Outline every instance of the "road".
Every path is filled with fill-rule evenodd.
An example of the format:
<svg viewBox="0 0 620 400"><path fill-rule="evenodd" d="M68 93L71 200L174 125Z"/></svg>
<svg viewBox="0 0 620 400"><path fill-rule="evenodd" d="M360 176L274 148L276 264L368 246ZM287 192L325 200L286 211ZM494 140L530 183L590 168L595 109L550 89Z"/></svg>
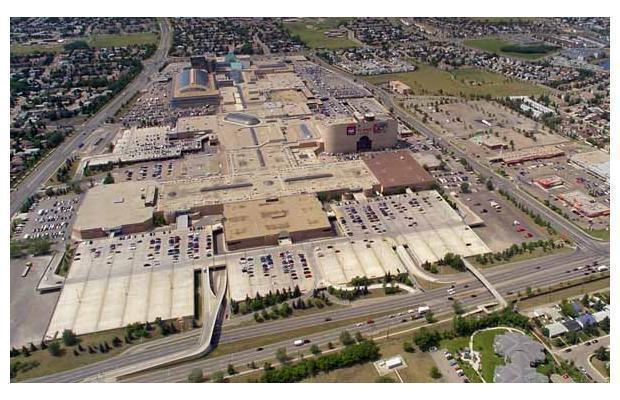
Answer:
<svg viewBox="0 0 620 400"><path fill-rule="evenodd" d="M569 347L571 352L565 352L566 349L561 350L556 352L556 355L567 360L573 360L576 367L584 367L594 383L608 382L608 378L602 376L598 370L592 366L589 360L595 351L600 347L610 347L610 336L608 335L597 339L598 343L587 345L583 343ZM592 342L590 340L586 342Z"/></svg>
<svg viewBox="0 0 620 400"><path fill-rule="evenodd" d="M153 56L143 62L144 67L140 74L131 82L115 97L110 101L96 114L79 127L76 133L61 144L33 171L25 178L11 194L10 200L10 214L12 215L18 212L25 200L36 192L41 185L45 183L67 158L78 149L80 144L85 141L92 132L103 124L108 118L113 117L118 110L138 92L145 88L151 78L166 61L168 51L171 45L171 28L167 19L162 19L160 23L160 41L157 49Z"/></svg>
<svg viewBox="0 0 620 400"><path fill-rule="evenodd" d="M483 271L485 277L504 296L531 288L542 288L583 277L583 271L573 271L577 267L597 260L601 264L609 262L609 243L600 241L587 235L581 230L518 189L512 182L497 176L491 170L454 147L455 154L465 157L473 168L488 176L494 176L495 186L507 191L535 212L545 216L557 230L565 233L577 247L576 251L505 265ZM430 305L435 313L450 312L453 303L447 299L445 289L436 289L421 293L390 297L359 307L354 306L303 317L297 317L239 328L223 328L219 340L221 344L325 324L325 318L331 318L332 322L356 319L364 322L369 315L396 312L424 304ZM266 346L260 353L253 349L236 352L223 356L203 359L160 370L151 371L132 378L136 381L184 381L193 367L202 368L208 373L226 369L227 364L244 365L252 361L258 363L267 358L272 358L276 348L287 347L294 355L297 351L290 339ZM177 351L181 348L189 348L196 345L198 335L188 334L178 339L159 344L153 344L143 351L122 355L90 365L33 380L40 382L73 382L86 380L95 374ZM474 277L468 277L456 283L457 298L464 306L472 307L494 301L491 295ZM387 107L393 107L395 114L419 131L431 138L443 142L435 133L398 108L387 93L371 85L367 84ZM331 341L336 343L342 327L307 336L312 342L320 345ZM350 327L364 331L384 329L394 323L393 319L384 316L375 318L375 323L371 326L365 325L360 328ZM307 352L308 344L299 348Z"/></svg>
<svg viewBox="0 0 620 400"><path fill-rule="evenodd" d="M437 315L442 310L450 310L453 303L447 300L445 289L436 289L424 293L410 294L386 298L360 307L354 306L303 317L298 317L261 324L222 330L219 341L220 345L246 339L324 324L327 317L331 318L333 322L355 319L365 321L368 315L401 311L422 304L429 304ZM577 250L572 253L565 253L545 258L544 262L539 260L531 260L493 268L486 273L487 277L503 295L525 291L527 287L542 287L582 276L582 271L571 271L576 267L592 260L592 255ZM72 382L85 380L95 374L186 349L196 345L199 331L160 344L153 342L143 351L122 355L77 369L39 378L32 380L38 382ZM492 302L493 298L475 278L471 277L456 284L457 298L465 305L473 306ZM189 368L197 363L201 363L208 369L213 359L209 358L175 367L184 371L183 366ZM377 328L381 325L383 319L375 318ZM236 353L229 356L225 356L226 360L240 356ZM606 262L607 257L595 257L601 262ZM280 346L290 344L290 340L276 345ZM247 358L249 352L240 352ZM335 334L339 334L340 329L336 329ZM477 294L474 299L470 294Z"/></svg>

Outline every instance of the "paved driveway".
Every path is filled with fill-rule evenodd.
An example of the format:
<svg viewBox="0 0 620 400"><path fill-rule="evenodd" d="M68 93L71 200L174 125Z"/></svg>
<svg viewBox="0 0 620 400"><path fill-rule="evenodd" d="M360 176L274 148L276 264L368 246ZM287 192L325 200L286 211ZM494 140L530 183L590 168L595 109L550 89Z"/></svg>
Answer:
<svg viewBox="0 0 620 400"><path fill-rule="evenodd" d="M610 343L610 336L605 336L598 339L598 343L592 344L588 346L583 343L569 347L572 350L568 353L563 350L556 352L557 355L567 360L573 360L577 367L584 367L587 372L591 377L593 382L608 382L608 379L602 376L589 362L589 357L593 354L595 350L602 346L609 347Z"/></svg>

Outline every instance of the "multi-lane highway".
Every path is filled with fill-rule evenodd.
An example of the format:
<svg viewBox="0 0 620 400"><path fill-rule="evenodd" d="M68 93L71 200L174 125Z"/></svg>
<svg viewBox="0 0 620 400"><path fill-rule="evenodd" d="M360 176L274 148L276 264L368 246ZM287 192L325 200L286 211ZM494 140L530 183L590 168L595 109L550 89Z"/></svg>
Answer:
<svg viewBox="0 0 620 400"><path fill-rule="evenodd" d="M167 52L171 45L171 28L167 19L160 19L160 40L157 50L151 58L143 62L144 67L140 74L131 82L115 97L110 101L96 114L79 127L76 133L61 144L33 171L11 192L10 210L11 216L18 211L27 198L34 194L41 185L45 183L67 158L79 148L80 144L86 140L90 134L107 120L115 115L118 110L138 92L144 89L152 77L166 61Z"/></svg>
<svg viewBox="0 0 620 400"><path fill-rule="evenodd" d="M480 173L494 177L496 187L506 190L532 210L544 216L559 231L566 234L577 247L575 251L510 264L483 271L484 276L504 297L528 288L543 288L563 282L586 278L582 269L576 269L597 260L600 264L609 263L609 243L593 238L522 191L510 181L494 174L492 170L445 141L434 132L413 118L395 104L387 92L365 83L387 107L393 107L395 114L414 128L429 137L440 141L453 149L458 156L462 156ZM353 324L348 328L366 331L384 329L400 322L386 316L422 304L430 305L435 313L450 312L453 302L448 300L445 289L441 288L421 293L402 295L379 300L359 306L353 306L303 317L299 317L242 327L223 328L219 340L223 344L325 324L325 331L305 337L318 345L331 341L336 343L342 327L334 328L332 324L345 321L363 322L369 315L377 315L374 324L357 327ZM116 357L69 371L63 372L33 380L39 382L71 382L92 380L102 373L191 348L198 343L199 332L186 334L149 344ZM225 369L228 364L243 365L252 361L259 363L263 360L272 358L276 348L286 347L295 355L297 348L292 346L291 339L265 346L263 350L249 349L218 357L206 358L140 374L129 379L137 381L184 381L193 367L203 368L207 373ZM459 280L456 285L457 299L468 308L493 301L493 296L472 276ZM307 353L307 344L300 349ZM330 318L332 322L326 322L326 318Z"/></svg>
<svg viewBox="0 0 620 400"><path fill-rule="evenodd" d="M298 317L238 328L222 329L219 345L246 339L255 338L278 332L283 332L325 324L328 331L329 327L324 318L331 318L331 323L346 320L364 321L370 315L394 313L423 304L429 304L437 314L451 309L453 303L447 299L445 289L441 288L423 293L403 295L384 299L361 306L354 306L304 317ZM573 252L550 256L541 259L525 261L494 268L485 273L488 279L504 296L530 288L545 287L565 281L577 279L583 277L583 271L574 269L594 260L604 263L609 259L605 255L598 257L578 249ZM74 370L64 372L32 380L40 382L71 382L89 380L104 372L194 347L198 341L199 331L174 338L169 338L161 343L154 342L138 350ZM473 306L493 301L492 297L473 276L456 284L457 299L467 306ZM220 358L208 358L178 366L166 368L167 373L174 370L183 371L185 379L191 368L198 365L208 370L218 370L219 364L214 362ZM238 364L251 355L259 358L270 357L274 354L266 346L264 352L257 353L255 349L222 356L224 367L231 361ZM325 341L335 341L342 327L326 335ZM154 371L140 376L134 379L146 380L162 371ZM374 330L381 328L383 319L375 318ZM272 345L275 348L290 345L291 340Z"/></svg>

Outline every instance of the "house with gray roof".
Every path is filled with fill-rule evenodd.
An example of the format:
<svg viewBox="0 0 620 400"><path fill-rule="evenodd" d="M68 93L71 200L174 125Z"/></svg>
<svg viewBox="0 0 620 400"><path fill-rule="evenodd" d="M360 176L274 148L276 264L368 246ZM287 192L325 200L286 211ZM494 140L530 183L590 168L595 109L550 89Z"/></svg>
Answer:
<svg viewBox="0 0 620 400"><path fill-rule="evenodd" d="M556 337L568 332L568 330L562 323L556 322L556 323L545 325L544 328L547 329L549 338L553 338Z"/></svg>
<svg viewBox="0 0 620 400"><path fill-rule="evenodd" d="M534 367L545 360L546 356L544 346L530 337L526 335L516 332L509 332L504 334L495 336L493 345L494 351L499 355L505 357L506 365L496 367L494 374L494 381L500 383L545 383L549 381L545 375L538 373Z"/></svg>
<svg viewBox="0 0 620 400"><path fill-rule="evenodd" d="M506 364L508 365L497 366L494 373L494 383L548 383L548 377L536 371L536 368L522 368L513 364Z"/></svg>
<svg viewBox="0 0 620 400"><path fill-rule="evenodd" d="M604 319L609 317L609 311L607 310L603 310L592 314L592 315L597 324L603 321Z"/></svg>

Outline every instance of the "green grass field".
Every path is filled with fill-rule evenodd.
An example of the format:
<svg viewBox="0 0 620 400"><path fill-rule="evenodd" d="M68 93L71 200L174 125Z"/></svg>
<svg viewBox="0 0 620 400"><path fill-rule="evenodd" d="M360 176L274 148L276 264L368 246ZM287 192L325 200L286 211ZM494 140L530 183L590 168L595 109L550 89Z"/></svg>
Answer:
<svg viewBox="0 0 620 400"><path fill-rule="evenodd" d="M496 329L494 330L484 331L476 333L474 337L473 344L474 350L479 351L481 359L481 374L486 382L493 382L494 377L494 373L496 366L504 364L504 359L496 354L493 348L493 343L495 336L505 333L507 331L503 329Z"/></svg>
<svg viewBox="0 0 620 400"><path fill-rule="evenodd" d="M139 32L126 34L96 35L86 38L80 38L74 40L86 40L91 47L100 48L119 46L151 44L157 44L159 39L158 33L154 32ZM63 43L57 43L29 45L17 44L11 44L10 51L13 54L28 54L36 52L48 52L57 53L62 51L65 44L70 43L70 40Z"/></svg>
<svg viewBox="0 0 620 400"><path fill-rule="evenodd" d="M13 54L23 55L24 54L29 54L37 52L43 53L47 52L58 53L62 51L64 43L52 43L48 44L27 45L21 44L10 44L10 53Z"/></svg>
<svg viewBox="0 0 620 400"><path fill-rule="evenodd" d="M481 39L467 40L463 42L464 45L504 56L529 60L534 60L539 59L555 52L551 50L550 51L533 53L526 53L506 51L502 51L502 47L515 44L501 39L488 38L486 39Z"/></svg>
<svg viewBox="0 0 620 400"><path fill-rule="evenodd" d="M21 381L72 369L97 362L119 354L131 347L140 343L140 340L136 340L129 344L124 343L119 347L112 347L112 339L116 336L122 339L125 333L124 329L115 329L113 330L104 331L83 335L78 337L83 348L87 349L89 345L96 347L101 343L106 342L110 345L111 349L105 353L98 351L92 354L85 350L77 356L72 352L78 346L68 347L68 348L61 344L61 355L57 357L51 355L48 350L39 349L30 353L30 356L19 355L10 359L11 364L18 362L39 362L38 366L26 372L19 372L13 381ZM142 340L144 342L154 340L162 337L157 329L150 332L150 337ZM38 348L40 343L35 343Z"/></svg>
<svg viewBox="0 0 620 400"><path fill-rule="evenodd" d="M604 229L595 229L591 230L589 229L585 229L583 230L592 236L605 241L609 241L610 239L610 230Z"/></svg>
<svg viewBox="0 0 620 400"><path fill-rule="evenodd" d="M340 23L345 22L350 18L305 18L298 21L285 23L285 27L288 28L292 35L299 35L302 41L312 48L321 48L332 49L354 47L359 45L345 37L339 37L331 38L324 35L324 32L333 28L337 28Z"/></svg>
<svg viewBox="0 0 620 400"><path fill-rule="evenodd" d="M139 32L139 33L104 35L94 35L89 40L90 45L97 48L112 47L117 46L119 47L131 45L154 44L157 44L159 38L157 33L153 32Z"/></svg>
<svg viewBox="0 0 620 400"><path fill-rule="evenodd" d="M550 91L545 87L513 79L509 79L498 74L474 68L462 68L451 71L445 71L427 64L415 63L418 69L412 72L379 75L362 78L374 84L380 84L392 80L401 80L412 88L414 95L441 95L464 96L477 95L497 97L502 97L516 95L539 95Z"/></svg>

